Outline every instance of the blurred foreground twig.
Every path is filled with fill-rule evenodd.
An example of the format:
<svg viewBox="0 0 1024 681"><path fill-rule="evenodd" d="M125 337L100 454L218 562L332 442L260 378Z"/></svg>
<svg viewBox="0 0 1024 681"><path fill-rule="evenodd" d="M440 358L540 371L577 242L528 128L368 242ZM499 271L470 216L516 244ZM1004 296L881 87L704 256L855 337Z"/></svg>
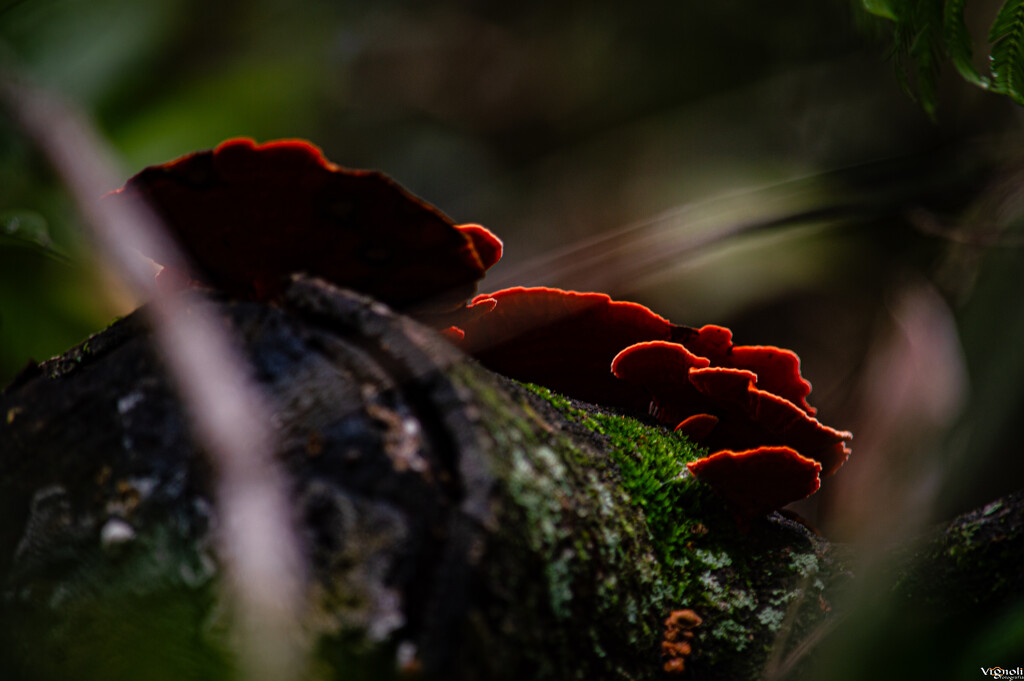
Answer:
<svg viewBox="0 0 1024 681"><path fill-rule="evenodd" d="M275 436L270 425L270 412L247 375L247 369L224 328L199 305L188 305L186 298L154 287L152 267L138 252L161 254L161 263L181 263L185 259L148 207L99 199L121 183L110 153L91 125L71 105L6 73L0 73L0 101L52 164L71 193L94 236L98 258L151 303L147 306L155 340L189 415L195 435L217 472L217 502L221 526L219 539L237 616L239 640L239 674L250 681L286 681L303 677L303 658L298 622L303 596L304 570L288 508L285 487L273 461Z"/></svg>

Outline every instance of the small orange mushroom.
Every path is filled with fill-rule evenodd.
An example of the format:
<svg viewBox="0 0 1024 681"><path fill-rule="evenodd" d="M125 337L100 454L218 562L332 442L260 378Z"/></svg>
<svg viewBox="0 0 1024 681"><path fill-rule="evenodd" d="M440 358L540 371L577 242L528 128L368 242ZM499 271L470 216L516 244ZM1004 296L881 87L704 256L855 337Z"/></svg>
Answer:
<svg viewBox="0 0 1024 681"><path fill-rule="evenodd" d="M682 674L685 670L684 658L692 653L691 639L695 636L693 630L702 624L702 619L691 609L674 610L665 621L665 628L661 648L664 660L663 669L668 674Z"/></svg>
<svg viewBox="0 0 1024 681"><path fill-rule="evenodd" d="M687 636L692 636L692 630L702 624L703 620L691 609L682 609L671 612L665 623L666 631L666 640L676 640L674 636L676 633Z"/></svg>

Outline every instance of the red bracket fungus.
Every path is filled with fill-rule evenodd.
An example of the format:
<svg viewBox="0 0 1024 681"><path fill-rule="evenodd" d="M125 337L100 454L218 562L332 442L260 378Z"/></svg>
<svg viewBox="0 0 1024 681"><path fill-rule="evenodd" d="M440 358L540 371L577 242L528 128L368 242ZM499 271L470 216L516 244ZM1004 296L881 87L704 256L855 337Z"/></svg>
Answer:
<svg viewBox="0 0 1024 681"><path fill-rule="evenodd" d="M490 369L519 380L540 384L574 398L613 407L643 410L650 401L644 390L618 382L608 371L611 361L622 348L641 341L672 338L677 327L640 304L612 301L609 296L599 293L581 293L550 288L525 288L517 287L479 296L472 301L471 307L488 300L496 301L493 310L459 326L464 333L460 346Z"/></svg>
<svg viewBox="0 0 1024 681"><path fill-rule="evenodd" d="M663 423L674 426L693 416L700 414L706 403L701 396L688 382L691 369L709 367L710 359L695 355L680 344L666 341L648 341L631 345L617 352L610 363L611 371L617 378L642 386L653 416ZM658 400L657 395L672 395L673 400Z"/></svg>
<svg viewBox="0 0 1024 681"><path fill-rule="evenodd" d="M459 225L379 172L347 169L328 162L318 148L302 140L285 140L259 145L248 139L232 139L215 148L142 170L107 200L144 199L160 215L192 261L188 271L162 270L158 284L177 288L202 283L236 296L270 298L282 291L289 275L301 271L367 294L430 323L489 368L516 379L540 384L577 399L636 412L648 408L658 420L716 452L687 466L694 476L710 485L731 507L741 523L817 491L820 474L833 474L848 457L850 433L823 426L806 400L812 386L800 376L798 357L791 351L765 346L734 346L729 329L717 326L694 328L674 325L640 304L614 301L607 295L546 288L514 288L478 296L466 304L478 281L502 256L502 241L477 224ZM684 626L668 641L666 671L681 670L691 634Z"/></svg>
<svg viewBox="0 0 1024 681"><path fill-rule="evenodd" d="M734 346L731 341L731 331L724 327L708 325L698 329L688 329L684 332L680 332L674 340L683 345L694 354L709 359L710 366L749 370L756 374L758 388L787 399L812 416L816 411L805 400L811 389L811 384L800 376L798 356L792 351L770 346Z"/></svg>
<svg viewBox="0 0 1024 681"><path fill-rule="evenodd" d="M727 503L742 526L749 519L777 509L793 501L805 498L817 491L820 485L819 473L822 467L820 463L801 455L789 447L762 446L751 450L739 451L722 450L687 465L690 472L707 484Z"/></svg>
<svg viewBox="0 0 1024 681"><path fill-rule="evenodd" d="M474 293L476 283L501 255L501 241L480 225L456 225L437 209L413 196L384 174L374 171L350 170L328 162L318 148L302 140L282 140L259 145L248 139L230 139L212 150L196 152L165 164L145 168L110 197L141 197L156 210L191 259L193 268L185 276L234 295L268 298L280 292L291 273L304 272L371 295L395 307L436 312L456 308Z"/></svg>
<svg viewBox="0 0 1024 681"><path fill-rule="evenodd" d="M688 465L689 471L712 487L728 504L742 527L749 519L811 495L819 488L819 474L832 475L851 453L845 442L853 435L824 426L811 415L815 412L804 400L811 387L799 374L799 361L792 352L769 347L734 347L722 327L704 327L696 336L698 342L684 340L685 345L667 342L642 342L626 348L615 357L611 369L618 378L643 386L652 398L652 414L716 453ZM705 330L714 330L706 336L715 342L704 342ZM706 352L710 357L698 357L693 351Z"/></svg>
<svg viewBox="0 0 1024 681"><path fill-rule="evenodd" d="M710 325L698 329L675 325L639 304L613 301L606 295L545 288L514 288L476 297L469 309L484 303L494 307L448 331L451 338L490 369L516 379L540 384L576 399L637 411L649 407L654 417L716 453L689 468L695 476L711 485L729 504L741 524L756 516L812 494L818 487L819 473L833 474L851 453L846 444L852 434L821 425L806 399L812 387L800 374L798 356L791 351L769 346L735 346L728 328ZM777 476L748 473L775 467Z"/></svg>
<svg viewBox="0 0 1024 681"><path fill-rule="evenodd" d="M789 401L779 396L754 386L758 376L752 372L719 368L691 371L690 382L713 402L721 406L720 417L724 425L734 427L732 436L727 435L725 427L717 429L708 436L708 446L714 446L717 437L725 441L734 441L738 444L759 443L791 446L822 464L824 475L831 475L839 469L851 453L846 443L853 435L847 431L840 431L824 425Z"/></svg>
<svg viewBox="0 0 1024 681"><path fill-rule="evenodd" d="M456 225L457 229L470 239L474 247L484 269L488 270L501 260L503 252L503 243L498 237L485 227L477 224Z"/></svg>
<svg viewBox="0 0 1024 681"><path fill-rule="evenodd" d="M617 355L612 364L612 372L621 379L644 386L655 405L652 411L661 422L673 426L714 451L720 449L746 449L763 445L790 447L821 463L825 475L831 475L844 463L850 452L845 443L853 435L827 427L812 417L810 408L804 409L788 399L758 387L762 382L760 375L751 370L712 366L712 360L694 355L687 347L674 343L646 342L628 347ZM792 376L787 375L781 384L785 388L796 384ZM793 365L793 371L800 382L809 386L798 374L798 365ZM753 348L759 351L775 351L775 348ZM760 356L773 356L768 352L760 352ZM772 376L778 386L779 376Z"/></svg>

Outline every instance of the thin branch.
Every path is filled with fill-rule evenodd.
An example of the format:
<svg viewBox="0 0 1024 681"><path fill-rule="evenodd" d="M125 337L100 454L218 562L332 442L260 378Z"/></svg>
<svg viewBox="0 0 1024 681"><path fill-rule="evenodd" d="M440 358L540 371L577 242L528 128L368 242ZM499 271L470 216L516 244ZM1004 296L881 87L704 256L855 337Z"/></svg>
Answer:
<svg viewBox="0 0 1024 681"><path fill-rule="evenodd" d="M160 254L160 263L184 263L184 257L146 205L100 200L103 195L122 183L107 146L86 119L69 104L6 73L0 73L0 100L45 155L62 178L93 234L98 258L151 303L147 306L155 340L193 425L197 440L207 453L217 473L217 505L222 525L219 538L226 565L226 579L237 611L239 641L239 674L248 681L286 681L304 676L303 654L298 623L303 600L304 568L282 478L273 461L275 442L268 405L264 402L224 325L208 315L199 301L155 287L150 264L139 252Z"/></svg>

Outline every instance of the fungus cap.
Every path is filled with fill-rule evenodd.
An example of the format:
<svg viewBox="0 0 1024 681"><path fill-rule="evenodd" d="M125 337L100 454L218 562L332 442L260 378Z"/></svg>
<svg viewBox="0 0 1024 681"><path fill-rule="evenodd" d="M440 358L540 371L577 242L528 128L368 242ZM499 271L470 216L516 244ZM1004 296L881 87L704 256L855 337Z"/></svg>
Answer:
<svg viewBox="0 0 1024 681"><path fill-rule="evenodd" d="M780 508L794 501L805 498L819 489L821 464L800 454L790 447L765 446L742 451L722 450L702 459L690 463L686 466L696 478L709 485L728 505L742 526L755 517Z"/></svg>
<svg viewBox="0 0 1024 681"><path fill-rule="evenodd" d="M840 431L825 425L790 401L756 386L756 376L753 372L735 369L709 367L690 371L690 384L717 407L716 411L724 424L713 433L708 445L715 448L728 441L731 447L764 444L788 446L821 463L824 475L832 475L845 463L851 452L846 443L853 435L847 431Z"/></svg>
<svg viewBox="0 0 1024 681"><path fill-rule="evenodd" d="M462 224L455 227L470 239L472 243L484 269L488 270L501 260L503 253L503 242L491 231L479 224Z"/></svg>
<svg viewBox="0 0 1024 681"><path fill-rule="evenodd" d="M674 610L665 621L665 629L661 646L662 655L665 660L662 666L665 672L671 674L682 674L685 670L685 657L692 653L692 645L690 641L693 637L693 629L701 625L703 620L691 609Z"/></svg>
<svg viewBox="0 0 1024 681"><path fill-rule="evenodd" d="M701 412L704 401L696 390L689 386L689 376L691 369L708 367L711 360L696 355L680 344L667 341L645 341L625 347L614 358L610 365L612 374L625 382L642 386L651 400L650 411L660 422L674 426ZM670 395L672 399L663 398Z"/></svg>
<svg viewBox="0 0 1024 681"><path fill-rule="evenodd" d="M496 300L494 309L459 326L466 334L460 346L490 369L515 379L540 384L574 398L613 407L644 410L650 401L642 389L619 382L608 371L613 359L622 348L640 341L670 338L677 327L644 306L634 303L612 301L609 296L599 293L583 293L543 287L531 288L516 287L478 296L473 303L486 299Z"/></svg>
<svg viewBox="0 0 1024 681"><path fill-rule="evenodd" d="M793 351L772 346L735 346L732 342L732 332L727 328L714 325L707 325L698 329L681 328L674 339L696 355L708 358L712 366L739 369L751 371L757 375L757 387L789 400L812 416L816 411L805 400L811 391L811 384L800 375L800 359Z"/></svg>
<svg viewBox="0 0 1024 681"><path fill-rule="evenodd" d="M673 427L713 450L722 449L742 450L763 445L786 446L820 462L826 475L833 474L851 453L845 442L853 435L823 425L806 410L786 398L759 388L761 378L754 371L713 365L725 343L684 345L670 342L642 342L624 349L612 363L612 371L618 378L644 387L652 400L652 413L663 423ZM692 350L704 350L714 357L698 357ZM719 341L725 336L715 327L712 339ZM766 352L758 352L758 362L771 355Z"/></svg>
<svg viewBox="0 0 1024 681"><path fill-rule="evenodd" d="M412 195L382 172L347 169L328 162L318 148L303 140L282 140L259 145L248 139L231 139L211 150L197 152L170 162L144 169L108 198L141 197L155 209L193 262L187 276L235 295L269 298L283 289L288 275L301 271L361 291L399 308L446 310L460 305L474 292L476 282L500 255L500 241L480 225L458 227L437 209Z"/></svg>

